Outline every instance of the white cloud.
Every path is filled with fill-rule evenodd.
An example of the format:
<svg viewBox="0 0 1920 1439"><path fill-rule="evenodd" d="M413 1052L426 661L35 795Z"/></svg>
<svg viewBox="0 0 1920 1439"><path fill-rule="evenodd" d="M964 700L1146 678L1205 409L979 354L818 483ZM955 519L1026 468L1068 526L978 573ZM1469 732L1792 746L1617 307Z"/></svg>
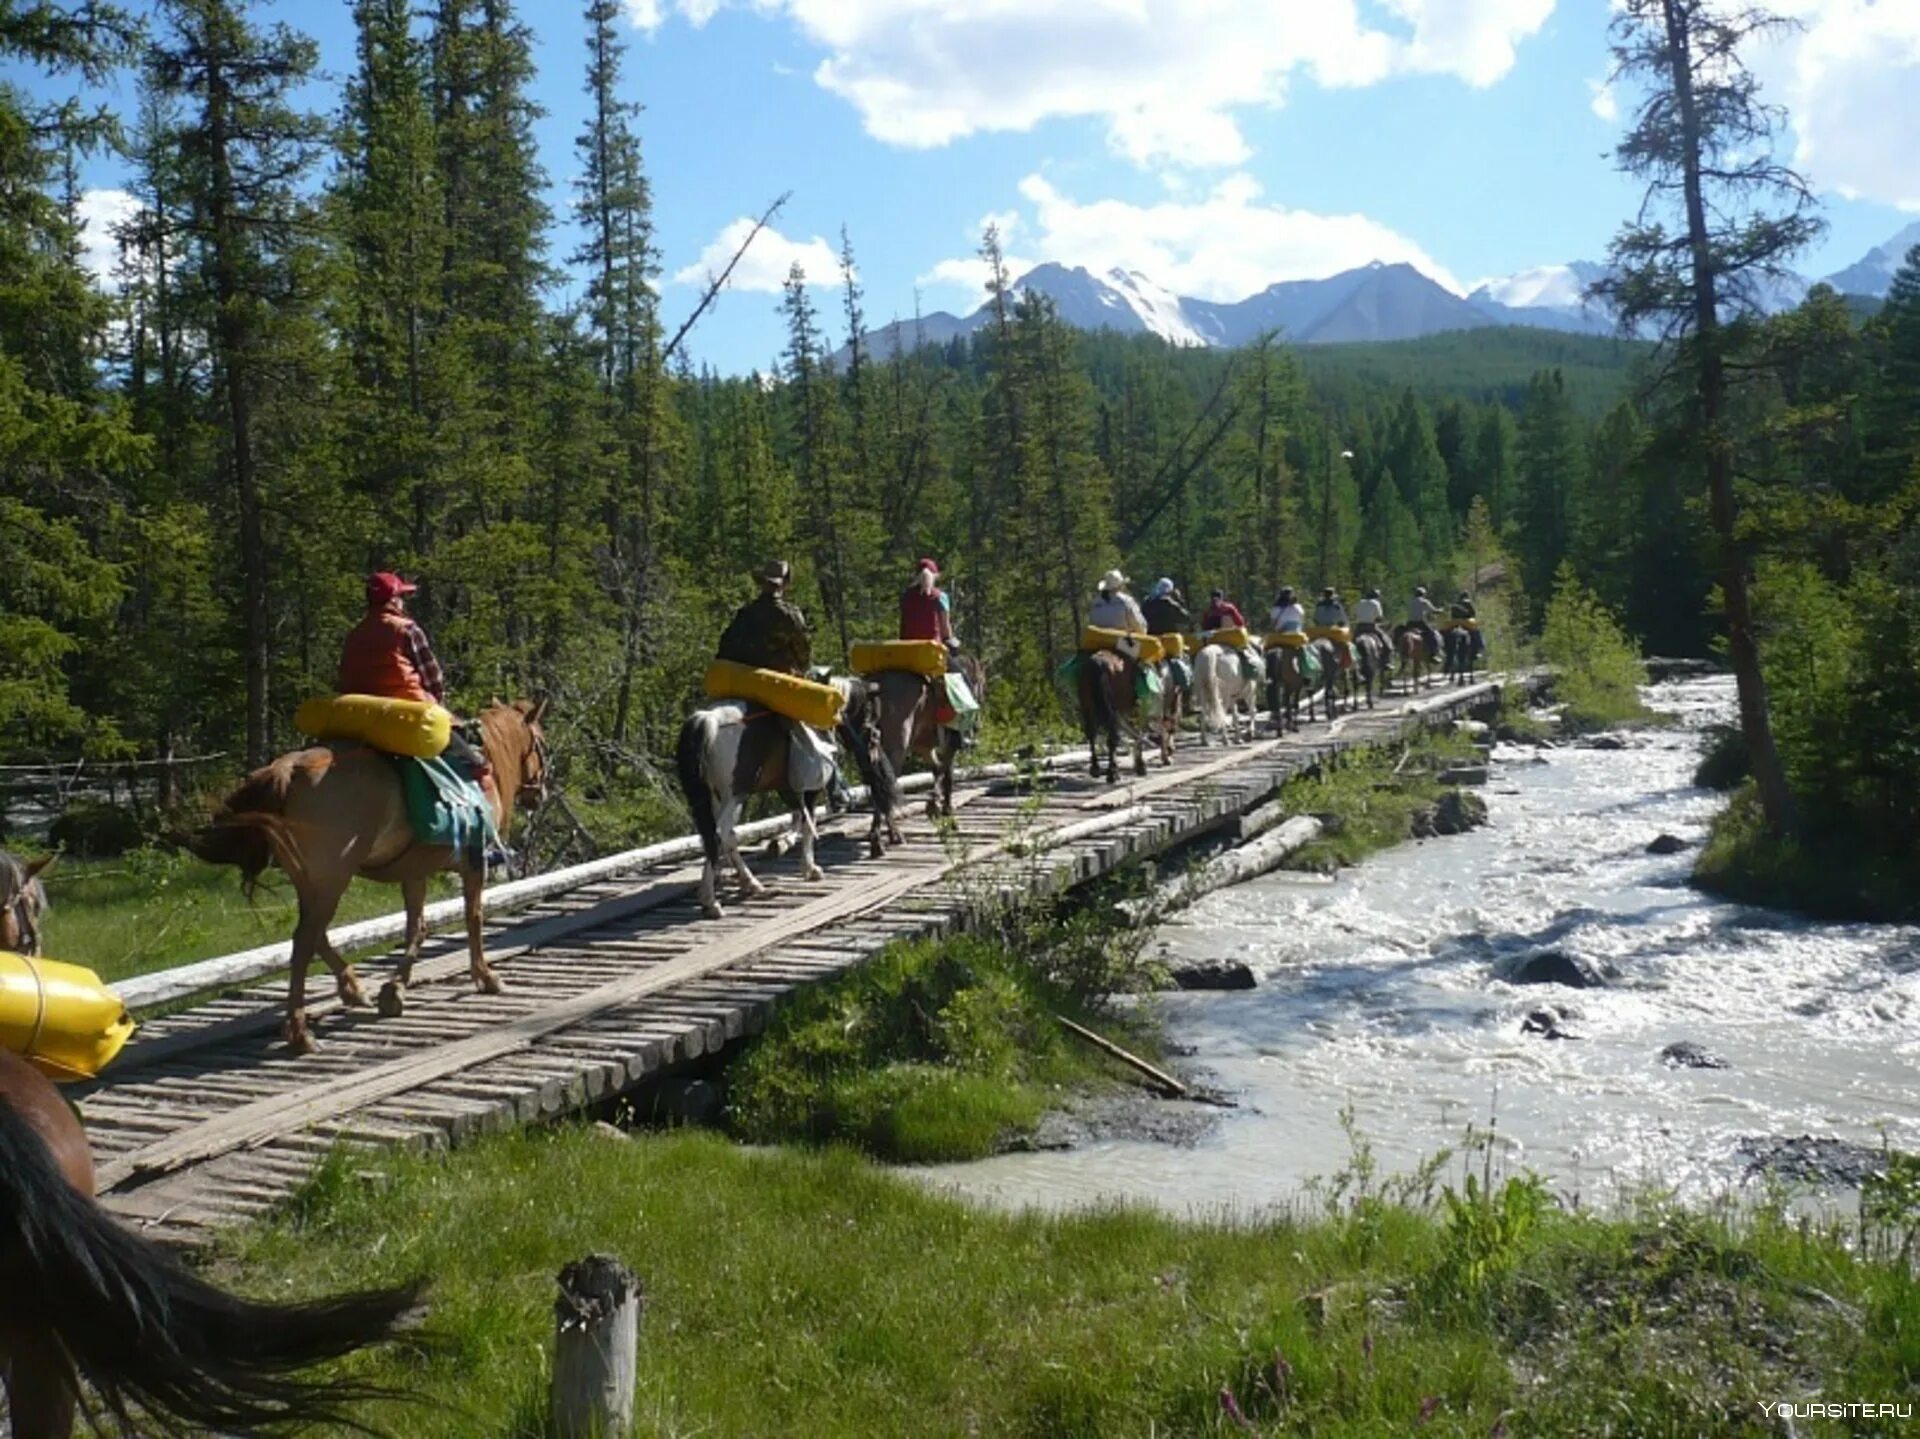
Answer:
<svg viewBox="0 0 1920 1439"><path fill-rule="evenodd" d="M1038 173L1023 179L1019 189L1033 211L1031 224L1022 218L1024 250L1069 265L1083 265L1097 275L1115 267L1137 271L1177 294L1215 300L1239 300L1282 280L1320 278L1373 261L1410 263L1456 293L1466 293L1457 279L1414 242L1363 214L1325 215L1263 202L1259 183L1252 176L1236 172L1191 201L1171 198L1145 206L1118 200L1077 201ZM984 281L984 265L972 256L943 260L921 277L921 283L962 287L977 298ZM1009 259L1009 268L1017 277L1033 262Z"/></svg>
<svg viewBox="0 0 1920 1439"><path fill-rule="evenodd" d="M1591 80L1587 82L1590 93L1590 106L1594 114L1607 124L1616 124L1621 116L1617 97L1611 84L1605 80Z"/></svg>
<svg viewBox="0 0 1920 1439"><path fill-rule="evenodd" d="M1137 164L1227 167L1243 163L1250 154L1233 112L1283 104L1291 77L1304 73L1328 87L1366 86L1399 74L1448 74L1476 87L1493 84L1513 67L1517 46L1543 26L1556 0L1376 0L1363 19L1361 0L730 0L764 14L784 16L827 55L813 73L817 83L855 105L875 138L906 147L933 147L983 131L1024 131L1051 117L1089 117L1105 122L1111 147ZM669 5L696 26L729 0L627 0L631 9L657 15Z"/></svg>
<svg viewBox="0 0 1920 1439"><path fill-rule="evenodd" d="M631 26L650 33L659 28L666 18L660 0L622 0Z"/></svg>
<svg viewBox="0 0 1920 1439"><path fill-rule="evenodd" d="M119 250L114 228L131 219L140 209L139 203L131 193L121 188L98 188L84 191L78 200L77 211L82 224L81 247L81 263L104 288L116 288L114 272L119 262Z"/></svg>
<svg viewBox="0 0 1920 1439"><path fill-rule="evenodd" d="M793 263L801 266L810 285L830 285L838 282L838 252L819 235L806 242L792 240L768 226L755 238L728 281L730 289L776 293L783 288ZM697 260L673 273L676 284L702 285L721 272L751 231L755 221L744 216L727 225L705 248Z"/></svg>
<svg viewBox="0 0 1920 1439"><path fill-rule="evenodd" d="M1920 4L1910 0L1789 0L1779 7L1802 22L1805 28L1755 55L1753 64L1765 83L1767 98L1789 107L1795 138L1795 162L1815 183L1849 198L1869 199L1920 212L1920 148L1913 142L1920 133Z"/></svg>

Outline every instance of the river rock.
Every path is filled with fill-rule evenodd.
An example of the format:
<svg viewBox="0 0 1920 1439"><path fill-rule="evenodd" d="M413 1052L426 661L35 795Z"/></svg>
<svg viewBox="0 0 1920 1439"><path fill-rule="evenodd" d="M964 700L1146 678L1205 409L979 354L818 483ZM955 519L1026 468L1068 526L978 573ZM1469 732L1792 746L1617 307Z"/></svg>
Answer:
<svg viewBox="0 0 1920 1439"><path fill-rule="evenodd" d="M1522 1034L1535 1034L1549 1040L1577 1039L1582 1037L1563 1028L1561 1022L1566 1016L1563 1012L1557 1012L1553 1007L1542 1007L1530 1011L1522 1022L1521 1029Z"/></svg>
<svg viewBox="0 0 1920 1439"><path fill-rule="evenodd" d="M1840 1185L1856 1187L1869 1178L1887 1171L1888 1153L1877 1147L1834 1138L1803 1135L1794 1137L1772 1136L1747 1136L1738 1141L1738 1153L1747 1160L1746 1175L1770 1173L1787 1180L1823 1185Z"/></svg>
<svg viewBox="0 0 1920 1439"><path fill-rule="evenodd" d="M1700 1069L1721 1069L1730 1067L1726 1060L1693 1041L1680 1041L1669 1045L1661 1051L1660 1058L1670 1067L1680 1067Z"/></svg>
<svg viewBox="0 0 1920 1439"><path fill-rule="evenodd" d="M1602 966L1586 958L1558 949L1545 949L1523 955L1509 965L1502 976L1507 982L1518 985L1556 984L1574 988L1603 988L1611 976Z"/></svg>
<svg viewBox="0 0 1920 1439"><path fill-rule="evenodd" d="M1242 961L1226 959L1211 959L1170 968L1169 973L1174 987L1183 990L1248 990L1257 987L1257 978L1249 965Z"/></svg>
<svg viewBox="0 0 1920 1439"><path fill-rule="evenodd" d="M1677 854L1691 847L1690 842L1678 836L1663 832L1646 846L1646 853L1663 856Z"/></svg>
<svg viewBox="0 0 1920 1439"><path fill-rule="evenodd" d="M1481 786L1487 783L1489 775L1488 767L1483 764L1455 764L1439 772L1438 781L1443 784L1457 786Z"/></svg>
<svg viewBox="0 0 1920 1439"><path fill-rule="evenodd" d="M1611 734L1600 734L1583 741L1581 747L1600 751L1620 751L1629 748L1627 741L1619 735Z"/></svg>
<svg viewBox="0 0 1920 1439"><path fill-rule="evenodd" d="M1454 788L1444 794L1434 805L1417 813L1412 822L1414 837L1421 838L1460 834L1489 823L1487 803L1479 796Z"/></svg>
<svg viewBox="0 0 1920 1439"><path fill-rule="evenodd" d="M655 1092L652 1114L655 1120L675 1124L706 1127L717 1125L723 1116L724 1098L720 1087L710 1080L695 1078L676 1078L662 1081Z"/></svg>

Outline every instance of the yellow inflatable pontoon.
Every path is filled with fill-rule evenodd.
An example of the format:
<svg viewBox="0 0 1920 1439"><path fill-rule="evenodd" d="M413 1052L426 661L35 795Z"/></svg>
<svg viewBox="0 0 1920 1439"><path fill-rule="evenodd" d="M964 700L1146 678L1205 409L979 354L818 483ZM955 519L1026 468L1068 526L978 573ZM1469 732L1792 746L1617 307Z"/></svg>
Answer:
<svg viewBox="0 0 1920 1439"><path fill-rule="evenodd" d="M1204 632L1200 636L1202 646L1213 644L1240 650L1245 650L1251 638L1245 628L1236 627Z"/></svg>
<svg viewBox="0 0 1920 1439"><path fill-rule="evenodd" d="M1302 631L1270 632L1265 639L1265 643L1268 648L1305 648L1309 642L1309 636Z"/></svg>
<svg viewBox="0 0 1920 1439"><path fill-rule="evenodd" d="M1325 639L1341 645L1351 644L1351 630L1345 626L1308 626L1306 633L1310 639Z"/></svg>
<svg viewBox="0 0 1920 1439"><path fill-rule="evenodd" d="M0 1048L21 1055L50 1078L64 1083L92 1078L115 1057L136 1026L118 996L89 969L0 951Z"/></svg>
<svg viewBox="0 0 1920 1439"><path fill-rule="evenodd" d="M315 739L357 741L389 753L423 759L438 757L446 748L451 736L452 715L438 704L353 694L312 698L301 705L295 715L295 728Z"/></svg>
<svg viewBox="0 0 1920 1439"><path fill-rule="evenodd" d="M817 729L831 729L839 722L845 700L839 688L776 671L758 668L716 658L708 667L705 677L705 689L710 698L748 701Z"/></svg>
<svg viewBox="0 0 1920 1439"><path fill-rule="evenodd" d="M1161 638L1146 634L1088 625L1084 628L1078 646L1082 653L1101 651L1119 651L1121 640L1131 640L1137 644L1139 660L1146 663L1156 663L1165 657Z"/></svg>
<svg viewBox="0 0 1920 1439"><path fill-rule="evenodd" d="M947 658L945 646L937 641L910 640L855 643L852 647L850 657L852 671L862 677L889 671L903 671L925 677L939 677L947 674Z"/></svg>
<svg viewBox="0 0 1920 1439"><path fill-rule="evenodd" d="M1181 633L1173 632L1158 636L1164 657L1170 659L1183 658L1186 649L1185 638Z"/></svg>
<svg viewBox="0 0 1920 1439"><path fill-rule="evenodd" d="M1481 623L1476 619L1454 619L1449 617L1437 620L1437 628L1444 632L1456 628L1463 628L1469 631L1478 631Z"/></svg>

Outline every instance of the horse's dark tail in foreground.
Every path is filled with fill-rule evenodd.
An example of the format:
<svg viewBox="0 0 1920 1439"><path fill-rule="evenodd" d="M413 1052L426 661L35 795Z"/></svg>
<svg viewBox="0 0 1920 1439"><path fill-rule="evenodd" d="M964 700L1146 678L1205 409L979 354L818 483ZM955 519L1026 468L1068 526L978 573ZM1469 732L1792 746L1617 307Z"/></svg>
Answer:
<svg viewBox="0 0 1920 1439"><path fill-rule="evenodd" d="M721 858L719 838L712 792L704 773L703 763L710 731L701 714L695 713L684 722L676 746L676 770L696 830L701 840L706 863L717 866Z"/></svg>
<svg viewBox="0 0 1920 1439"><path fill-rule="evenodd" d="M41 1138L12 1107L0 1102L0 1329L51 1332L72 1374L85 1380L126 1433L242 1433L290 1425L327 1423L371 1432L347 1410L355 1403L394 1396L366 1384L302 1377L298 1371L392 1336L419 1302L421 1285L413 1284L295 1305L264 1304L230 1295L196 1276L160 1247L122 1227L67 1182Z"/></svg>

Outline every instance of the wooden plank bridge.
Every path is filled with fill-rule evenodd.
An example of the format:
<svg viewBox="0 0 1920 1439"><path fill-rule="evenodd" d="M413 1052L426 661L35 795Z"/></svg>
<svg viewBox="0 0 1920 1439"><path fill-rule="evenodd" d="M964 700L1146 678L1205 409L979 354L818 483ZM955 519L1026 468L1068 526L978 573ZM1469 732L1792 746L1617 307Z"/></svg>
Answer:
<svg viewBox="0 0 1920 1439"><path fill-rule="evenodd" d="M801 883L791 860L756 865L771 893L708 922L693 899L699 867L681 860L647 868L587 867L586 877L488 925L488 947L506 988L492 997L471 991L461 936L430 937L403 1017L387 1019L328 1000L311 1005L319 1052L295 1057L278 1045L285 984L269 979L148 1022L103 1078L75 1092L100 1162L102 1202L164 1241L194 1246L218 1226L255 1219L288 1198L338 1144L434 1146L591 1107L761 1030L774 1005L801 986L837 975L896 940L949 933L1010 898L1072 886L1197 837L1265 801L1282 782L1344 750L1390 743L1417 728L1491 702L1500 686L1493 682L1394 699L1285 738L1207 749L1186 738L1171 767L1113 785L1087 778L1084 751L1049 761L1042 776L962 777L953 824L941 834L913 809L906 844L874 860L864 846L865 814L823 825L820 884ZM364 974L377 984L388 961L375 960Z"/></svg>

